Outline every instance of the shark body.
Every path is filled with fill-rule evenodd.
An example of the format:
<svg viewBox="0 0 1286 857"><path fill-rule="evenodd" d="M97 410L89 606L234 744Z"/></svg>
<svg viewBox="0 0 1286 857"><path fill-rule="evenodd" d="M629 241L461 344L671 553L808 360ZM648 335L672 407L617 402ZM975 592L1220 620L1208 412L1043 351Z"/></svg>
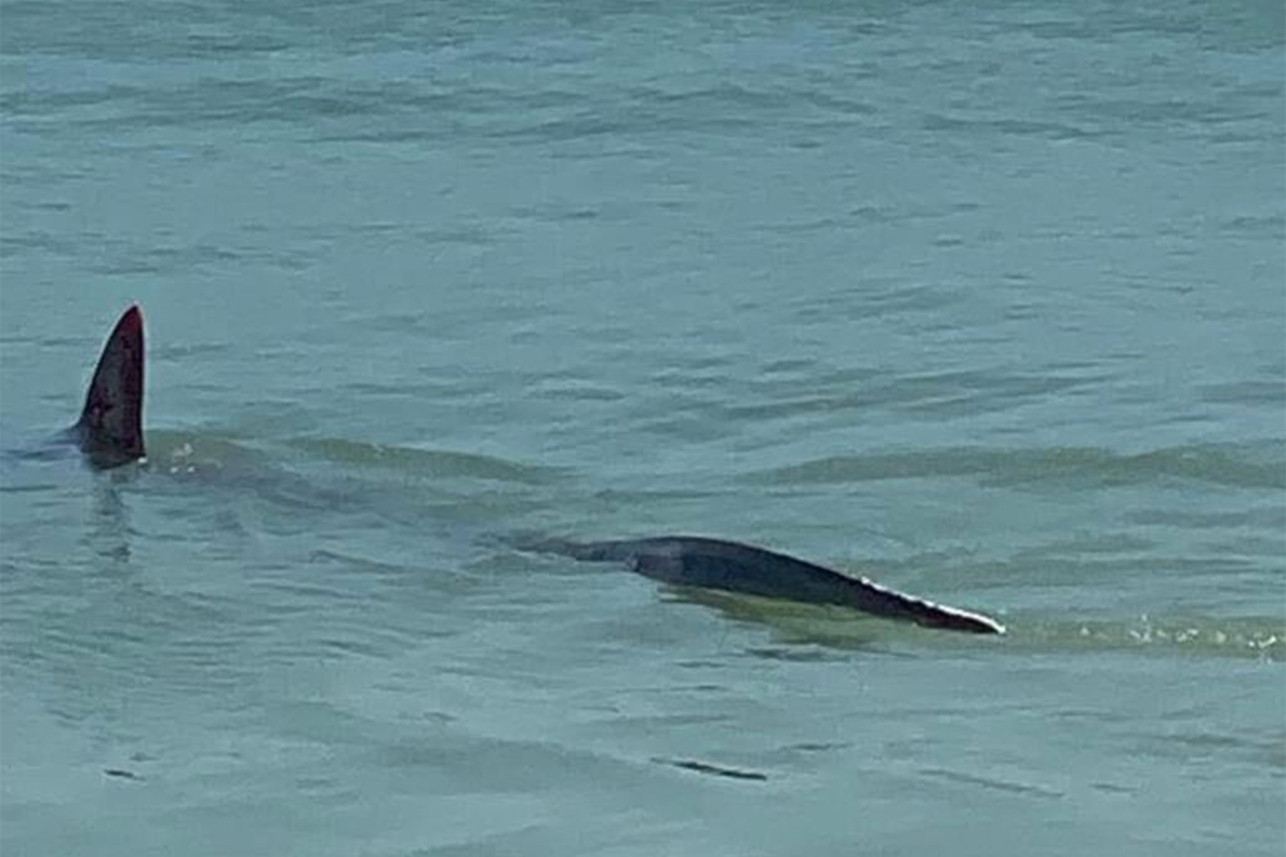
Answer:
<svg viewBox="0 0 1286 857"><path fill-rule="evenodd" d="M526 550L561 554L581 561L620 562L641 575L668 583L816 604L840 605L882 617L902 620L928 627L986 634L1004 633L1003 625L991 618L922 599L782 553L742 543L698 536L663 536L649 538L581 543L551 538L518 546ZM108 338L92 378L80 418L68 432L94 468L108 469L145 458L146 452L142 422L144 387L144 333L141 309L132 305L120 318Z"/></svg>
<svg viewBox="0 0 1286 857"><path fill-rule="evenodd" d="M986 634L1001 634L1005 629L999 622L984 615L942 605L876 584L863 577L856 577L782 553L742 543L698 536L662 536L649 538L581 543L559 539L545 540L524 545L527 550L564 555L581 561L625 563L626 567L642 575L662 582L806 603L843 606L881 617L908 621L927 627Z"/></svg>

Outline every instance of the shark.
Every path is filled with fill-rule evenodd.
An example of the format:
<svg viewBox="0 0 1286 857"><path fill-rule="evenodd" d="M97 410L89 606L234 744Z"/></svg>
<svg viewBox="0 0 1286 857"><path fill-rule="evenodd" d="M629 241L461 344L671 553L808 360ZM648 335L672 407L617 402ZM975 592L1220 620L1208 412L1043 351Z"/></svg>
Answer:
<svg viewBox="0 0 1286 857"><path fill-rule="evenodd" d="M142 311L137 305L132 305L121 316L108 337L91 380L79 420L67 431L66 436L78 445L91 465L100 469L111 469L146 457L142 420L144 385L145 340Z"/></svg>
<svg viewBox="0 0 1286 857"><path fill-rule="evenodd" d="M936 603L790 555L749 544L704 536L667 535L637 539L579 542L558 538L526 541L518 546L527 551L560 555L584 562L616 562L643 576L672 585L700 588L809 604L838 606L889 619L908 621L924 627L982 634L1004 634L1005 626L989 616Z"/></svg>
<svg viewBox="0 0 1286 857"><path fill-rule="evenodd" d="M667 535L635 539L581 542L558 538L523 539L512 543L520 551L562 555L578 561L619 563L638 574L664 583L810 604L835 605L886 618L910 622L924 627L981 634L1004 634L1004 625L985 615L939 604L828 567L754 545L705 536ZM107 339L88 388L80 418L67 432L94 468L109 469L145 459L146 449L142 422L145 350L143 317L140 308L133 304L122 314Z"/></svg>

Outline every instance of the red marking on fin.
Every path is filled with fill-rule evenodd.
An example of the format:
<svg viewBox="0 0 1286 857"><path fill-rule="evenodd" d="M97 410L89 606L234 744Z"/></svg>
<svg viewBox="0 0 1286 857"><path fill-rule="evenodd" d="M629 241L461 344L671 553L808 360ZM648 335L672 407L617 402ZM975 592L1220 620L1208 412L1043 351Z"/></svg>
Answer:
<svg viewBox="0 0 1286 857"><path fill-rule="evenodd" d="M144 382L144 341L142 313L135 304L121 316L106 343L91 382L80 419L76 426L81 448L96 467L109 468L142 458L145 454L142 425L142 409Z"/></svg>

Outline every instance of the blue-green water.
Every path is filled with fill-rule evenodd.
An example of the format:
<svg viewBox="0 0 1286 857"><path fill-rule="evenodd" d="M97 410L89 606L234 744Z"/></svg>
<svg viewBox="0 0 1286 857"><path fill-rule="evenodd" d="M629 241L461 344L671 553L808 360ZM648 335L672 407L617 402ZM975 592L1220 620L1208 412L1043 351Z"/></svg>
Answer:
<svg viewBox="0 0 1286 857"><path fill-rule="evenodd" d="M0 6L0 851L7 854L364 855L1279 854L1286 845L1286 27L1280 2L602 4L1 2ZM670 590L628 572L511 551L502 538L517 531L581 538L700 533L761 543L1002 619L1011 634L982 641L815 609ZM137 299L148 318L150 467L95 474L45 441L75 418L96 353L118 312Z"/></svg>

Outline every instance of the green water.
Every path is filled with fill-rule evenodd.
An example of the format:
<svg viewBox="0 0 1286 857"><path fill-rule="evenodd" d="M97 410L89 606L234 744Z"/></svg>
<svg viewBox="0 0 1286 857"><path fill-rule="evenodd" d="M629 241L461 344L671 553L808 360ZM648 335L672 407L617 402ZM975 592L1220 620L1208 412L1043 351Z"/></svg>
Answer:
<svg viewBox="0 0 1286 857"><path fill-rule="evenodd" d="M1286 839L1286 253L1282 10L1276 3L732 5L4 3L0 19L0 852L19 854L363 855L1280 854ZM1010 633L996 640L928 631L827 609L667 588L627 571L514 551L514 533L593 539L678 532L755 542L1002 620ZM142 303L148 330L148 466L95 474L48 439L74 419L102 337L131 300Z"/></svg>

